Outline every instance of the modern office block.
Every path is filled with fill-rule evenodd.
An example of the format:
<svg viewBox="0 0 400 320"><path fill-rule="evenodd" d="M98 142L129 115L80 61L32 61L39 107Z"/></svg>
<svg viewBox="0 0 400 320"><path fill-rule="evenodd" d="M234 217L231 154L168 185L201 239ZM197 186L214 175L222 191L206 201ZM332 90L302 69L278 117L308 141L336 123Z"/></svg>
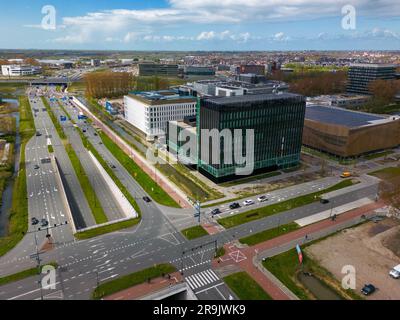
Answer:
<svg viewBox="0 0 400 320"><path fill-rule="evenodd" d="M176 77L178 74L178 65L168 64L156 64L146 63L142 63L138 65L139 71L139 76L167 76Z"/></svg>

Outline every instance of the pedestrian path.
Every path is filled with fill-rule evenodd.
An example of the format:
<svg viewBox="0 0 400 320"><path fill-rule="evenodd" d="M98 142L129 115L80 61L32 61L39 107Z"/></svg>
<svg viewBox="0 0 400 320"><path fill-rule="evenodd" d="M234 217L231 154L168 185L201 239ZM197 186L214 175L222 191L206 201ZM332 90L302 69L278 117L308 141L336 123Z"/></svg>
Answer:
<svg viewBox="0 0 400 320"><path fill-rule="evenodd" d="M216 274L212 269L208 269L208 270L203 271L189 276L185 278L185 280L189 285L192 290L198 290L216 282L220 281L219 277Z"/></svg>

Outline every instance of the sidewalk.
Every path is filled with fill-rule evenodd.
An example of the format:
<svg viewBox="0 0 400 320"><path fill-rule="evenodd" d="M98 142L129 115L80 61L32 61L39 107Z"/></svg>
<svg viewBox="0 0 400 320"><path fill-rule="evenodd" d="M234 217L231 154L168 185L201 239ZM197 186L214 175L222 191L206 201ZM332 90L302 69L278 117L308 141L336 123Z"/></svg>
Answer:
<svg viewBox="0 0 400 320"><path fill-rule="evenodd" d="M258 269L254 262L257 263L261 254L265 251L289 245L294 248L296 240L300 239L304 240L306 235L309 236L310 241L317 239L322 235L317 235L322 231L332 229L337 230L341 230L348 222L371 212L386 205L383 201L378 201L353 210L343 214L337 217L336 221L331 221L330 218L289 233L261 243L251 247L240 248L236 245L230 244L225 245L226 254L219 259L213 261L213 267L219 268L233 264L239 265L241 269L245 271L275 300L289 300L294 298L281 283L277 283L276 279L272 277L268 277L268 273L264 273Z"/></svg>
<svg viewBox="0 0 400 320"><path fill-rule="evenodd" d="M102 300L137 300L145 296L156 292L166 288L171 285L174 285L178 283L182 282L183 278L179 272L171 274L171 279L165 278L161 278L152 279L150 283L143 283L127 289L121 291L106 297Z"/></svg>

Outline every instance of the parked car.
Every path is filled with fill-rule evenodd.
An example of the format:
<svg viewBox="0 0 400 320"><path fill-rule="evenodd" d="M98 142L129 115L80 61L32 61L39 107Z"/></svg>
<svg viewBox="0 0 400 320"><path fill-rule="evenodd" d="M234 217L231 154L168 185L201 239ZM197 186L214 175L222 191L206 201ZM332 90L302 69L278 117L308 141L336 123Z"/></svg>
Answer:
<svg viewBox="0 0 400 320"><path fill-rule="evenodd" d="M152 201L151 200L149 197L145 196L144 195L143 200L148 203Z"/></svg>
<svg viewBox="0 0 400 320"><path fill-rule="evenodd" d="M36 217L32 217L31 220L32 225L36 225L40 222L39 221Z"/></svg>
<svg viewBox="0 0 400 320"><path fill-rule="evenodd" d="M41 226L44 227L48 226L49 222L45 219L41 219Z"/></svg>
<svg viewBox="0 0 400 320"><path fill-rule="evenodd" d="M320 203L323 204L328 204L330 201L327 199L320 199Z"/></svg>
<svg viewBox="0 0 400 320"><path fill-rule="evenodd" d="M400 265L398 265L394 267L393 268L389 273L390 276L395 279L399 279L400 277Z"/></svg>
<svg viewBox="0 0 400 320"><path fill-rule="evenodd" d="M35 166L34 164L34 169L36 169L36 170L40 168L40 166L36 164Z"/></svg>
<svg viewBox="0 0 400 320"><path fill-rule="evenodd" d="M249 200L245 200L243 203L244 207L245 206L253 205L254 203L254 201L250 199Z"/></svg>
<svg viewBox="0 0 400 320"><path fill-rule="evenodd" d="M268 201L268 198L265 196L260 196L258 199L259 202L263 202Z"/></svg>
<svg viewBox="0 0 400 320"><path fill-rule="evenodd" d="M362 293L367 296L370 295L376 291L376 289L374 285L370 284L366 284L361 290Z"/></svg>
<svg viewBox="0 0 400 320"><path fill-rule="evenodd" d="M236 202L231 204L230 204L229 208L232 209L240 208L240 204Z"/></svg>
<svg viewBox="0 0 400 320"><path fill-rule="evenodd" d="M221 213L220 209L219 208L215 208L217 209L214 209L211 211L211 215L216 215Z"/></svg>

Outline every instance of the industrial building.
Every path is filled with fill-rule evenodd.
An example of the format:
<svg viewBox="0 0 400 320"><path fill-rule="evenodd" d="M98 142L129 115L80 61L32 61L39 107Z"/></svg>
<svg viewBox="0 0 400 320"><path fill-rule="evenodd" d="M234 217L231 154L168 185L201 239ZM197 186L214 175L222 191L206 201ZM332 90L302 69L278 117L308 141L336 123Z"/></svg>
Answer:
<svg viewBox="0 0 400 320"><path fill-rule="evenodd" d="M338 94L336 95L324 95L313 97L307 98L307 105L321 105L338 107L345 108L353 108L361 106L366 104L371 100L371 96L367 95L347 94Z"/></svg>
<svg viewBox="0 0 400 320"><path fill-rule="evenodd" d="M396 66L389 64L352 64L349 69L348 78L347 93L366 94L370 94L369 86L372 81L379 80L394 80L396 72Z"/></svg>
<svg viewBox="0 0 400 320"><path fill-rule="evenodd" d="M147 140L152 141L156 137L165 136L168 121L181 120L188 116L194 116L196 113L196 109L197 99L194 97L180 95L177 91L171 90L161 90L163 91L141 92L133 92L124 97L124 109L125 119L135 127L145 134Z"/></svg>
<svg viewBox="0 0 400 320"><path fill-rule="evenodd" d="M265 75L265 65L240 65L238 69L238 74L252 74L261 75Z"/></svg>
<svg viewBox="0 0 400 320"><path fill-rule="evenodd" d="M215 70L213 67L209 66L192 65L188 65L183 67L183 71L184 75L189 76L214 76L215 74Z"/></svg>
<svg viewBox="0 0 400 320"><path fill-rule="evenodd" d="M144 63L140 63L138 66L138 70L139 76L167 76L174 77L178 76L178 65L170 64L162 64Z"/></svg>
<svg viewBox="0 0 400 320"><path fill-rule="evenodd" d="M308 106L306 110L303 137L303 145L343 158L355 157L372 152L398 146L400 143L400 118L397 116L386 117L372 114L352 111L335 107L319 106Z"/></svg>
<svg viewBox="0 0 400 320"><path fill-rule="evenodd" d="M252 165L254 169L253 173L272 170L294 166L299 164L306 103L304 97L296 94L283 93L281 94L264 94L224 97L213 97L201 99L197 114L197 130L198 134L204 130L211 130L216 129L220 132L225 129L231 132L234 137L234 129L242 129L242 156L246 151L246 129L254 129L254 153ZM236 169L242 166L234 162L230 164L224 161L229 155L224 154L223 140L221 140L221 147L218 151L204 141L200 141L199 149L198 170L216 182L220 182L236 178ZM232 143L233 152L237 152L238 141L233 138ZM209 159L204 158L202 148L208 146ZM215 156L222 160L218 165L211 160ZM214 155L215 151L219 153Z"/></svg>
<svg viewBox="0 0 400 320"><path fill-rule="evenodd" d="M42 72L42 68L38 66L24 65L2 65L1 67L2 75L11 77L18 76L26 76L39 74Z"/></svg>

